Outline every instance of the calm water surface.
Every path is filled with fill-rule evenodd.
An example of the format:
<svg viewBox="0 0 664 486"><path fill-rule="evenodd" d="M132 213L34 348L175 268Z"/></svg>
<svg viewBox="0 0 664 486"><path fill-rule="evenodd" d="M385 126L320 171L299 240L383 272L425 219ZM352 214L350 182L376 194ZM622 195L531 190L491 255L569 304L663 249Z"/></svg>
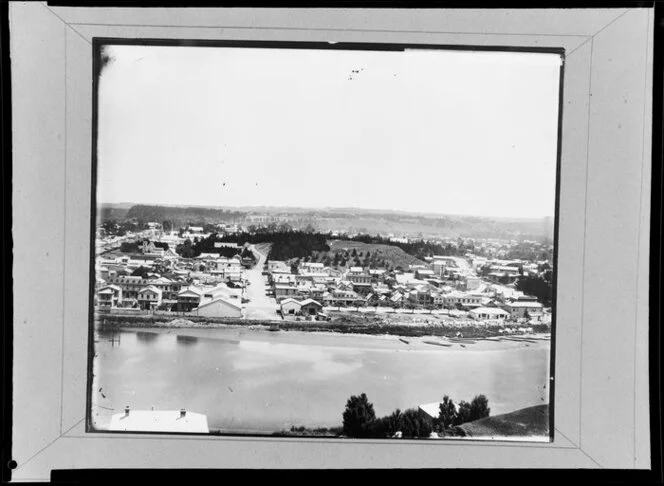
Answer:
<svg viewBox="0 0 664 486"><path fill-rule="evenodd" d="M393 337L340 335L252 330L184 329L151 329L99 334L96 346L93 418L98 427L106 428L111 414L122 411L127 404L134 409L176 410L182 408L207 415L210 429L238 432L267 433L302 425L309 427L340 426L346 401L352 395L366 393L378 416L389 414L396 408L405 409L440 400L445 393L456 401L470 401L476 394L483 393L488 397L492 416L548 402L549 344L545 343L498 350L461 349L405 345Z"/></svg>

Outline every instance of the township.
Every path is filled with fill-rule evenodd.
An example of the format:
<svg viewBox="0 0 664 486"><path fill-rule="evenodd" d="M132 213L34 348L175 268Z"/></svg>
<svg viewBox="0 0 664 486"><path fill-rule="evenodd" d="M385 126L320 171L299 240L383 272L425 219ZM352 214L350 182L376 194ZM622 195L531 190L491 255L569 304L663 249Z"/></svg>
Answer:
<svg viewBox="0 0 664 486"><path fill-rule="evenodd" d="M288 320L305 321L322 321L353 313L416 314L431 314L459 325L525 326L551 323L551 304L518 290L516 284L522 277L540 277L553 266L551 261L512 260L468 254L460 256L430 255L424 262L397 269L372 266L342 266L302 260L270 260L270 243L214 243L220 253L203 253L191 258L184 258L173 249L189 238L206 237L201 227L188 227L184 233L161 231L158 222L147 226L147 230L119 238L98 237L95 267L94 304L98 313L185 315L265 321ZM129 253L117 252L119 245L127 242L133 243L136 251Z"/></svg>

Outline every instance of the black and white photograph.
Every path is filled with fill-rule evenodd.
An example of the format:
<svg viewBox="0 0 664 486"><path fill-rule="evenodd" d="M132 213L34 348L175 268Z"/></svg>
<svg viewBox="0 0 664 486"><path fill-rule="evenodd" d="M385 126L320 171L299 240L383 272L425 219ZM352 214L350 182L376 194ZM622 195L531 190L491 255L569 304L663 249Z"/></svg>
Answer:
<svg viewBox="0 0 664 486"><path fill-rule="evenodd" d="M587 8L201 8L78 7L58 2L12 2L0 11L4 24L2 70L12 82L3 84L3 141L9 141L11 234L5 241L9 257L3 359L3 480L29 482L83 482L99 477L181 478L236 469L272 472L437 470L462 481L484 472L497 481L525 477L632 479L661 479L660 292L661 114L662 10L646 5Z"/></svg>
<svg viewBox="0 0 664 486"><path fill-rule="evenodd" d="M91 426L97 431L160 432L364 438L551 440L549 409L555 258L555 216L562 58L561 53L404 47L224 46L109 44L98 45L96 202L92 374L90 381Z"/></svg>

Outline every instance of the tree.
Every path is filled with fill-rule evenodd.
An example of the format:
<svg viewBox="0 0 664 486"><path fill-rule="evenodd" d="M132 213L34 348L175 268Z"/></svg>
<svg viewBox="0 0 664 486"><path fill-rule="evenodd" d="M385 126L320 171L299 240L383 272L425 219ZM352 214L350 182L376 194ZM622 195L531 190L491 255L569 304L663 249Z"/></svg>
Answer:
<svg viewBox="0 0 664 486"><path fill-rule="evenodd" d="M453 401L446 394L443 398L443 402L440 404L438 420L440 425L442 426L443 430L447 429L454 425L457 419L457 413L455 405Z"/></svg>
<svg viewBox="0 0 664 486"><path fill-rule="evenodd" d="M543 278L537 277L523 277L518 279L515 286L517 290L521 291L525 294L534 296L545 305L550 305L552 300L552 285Z"/></svg>
<svg viewBox="0 0 664 486"><path fill-rule="evenodd" d="M471 406L469 403L462 400L458 406L458 411L454 425L460 425L470 421L471 411Z"/></svg>
<svg viewBox="0 0 664 486"><path fill-rule="evenodd" d="M131 276L139 276L142 278L146 278L149 271L149 269L143 266L140 266L131 273Z"/></svg>
<svg viewBox="0 0 664 486"><path fill-rule="evenodd" d="M366 438L371 436L371 427L376 418L373 406L368 400L366 394L364 393L358 396L352 396L348 399L345 410L343 413L343 433L349 437Z"/></svg>
<svg viewBox="0 0 664 486"><path fill-rule="evenodd" d="M488 417L490 413L490 409L488 405L488 400L486 396L482 395L477 395L472 399L470 406L470 421L478 420L482 418Z"/></svg>
<svg viewBox="0 0 664 486"><path fill-rule="evenodd" d="M433 429L431 425L422 415L417 409L409 409L401 414L401 430L403 438L408 438L429 437Z"/></svg>

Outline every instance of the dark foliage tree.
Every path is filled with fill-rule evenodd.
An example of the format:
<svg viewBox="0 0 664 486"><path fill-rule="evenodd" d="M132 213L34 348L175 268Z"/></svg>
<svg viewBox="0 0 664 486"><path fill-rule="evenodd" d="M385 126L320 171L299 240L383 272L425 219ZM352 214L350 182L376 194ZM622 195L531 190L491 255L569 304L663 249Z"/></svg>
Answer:
<svg viewBox="0 0 664 486"><path fill-rule="evenodd" d="M477 395L472 399L470 406L470 421L478 420L482 418L488 417L490 414L490 409L488 405L488 398L484 395Z"/></svg>
<svg viewBox="0 0 664 486"><path fill-rule="evenodd" d="M444 430L456 424L457 417L457 413L455 405L453 401L448 397L450 396L445 395L441 404L440 403L438 421Z"/></svg>
<svg viewBox="0 0 664 486"><path fill-rule="evenodd" d="M550 306L552 299L552 285L543 278L537 277L520 277L515 284L516 289L527 295L533 296L535 297L546 306Z"/></svg>
<svg viewBox="0 0 664 486"><path fill-rule="evenodd" d="M142 278L146 278L148 273L149 273L149 269L143 266L140 266L131 273L131 276L138 276Z"/></svg>
<svg viewBox="0 0 664 486"><path fill-rule="evenodd" d="M471 413L471 407L470 403L462 400L458 406L458 412L456 418L455 425L460 425L470 421Z"/></svg>
<svg viewBox="0 0 664 486"><path fill-rule="evenodd" d="M433 429L431 424L417 409L408 409L401 414L401 430L403 438L424 438L429 437Z"/></svg>
<svg viewBox="0 0 664 486"><path fill-rule="evenodd" d="M371 427L376 418L373 406L368 400L366 394L363 393L358 396L352 396L348 399L345 410L342 415L343 419L343 432L346 436L351 437L362 438L371 437L372 430Z"/></svg>

